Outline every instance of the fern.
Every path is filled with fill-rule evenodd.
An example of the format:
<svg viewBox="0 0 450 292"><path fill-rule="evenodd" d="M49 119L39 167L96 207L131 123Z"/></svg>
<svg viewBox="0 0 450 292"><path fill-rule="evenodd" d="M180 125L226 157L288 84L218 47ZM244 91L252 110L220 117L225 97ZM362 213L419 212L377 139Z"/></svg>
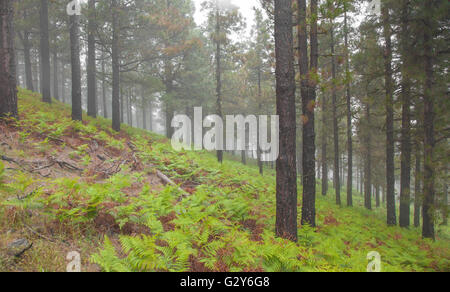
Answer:
<svg viewBox="0 0 450 292"><path fill-rule="evenodd" d="M114 247L111 242L107 236L105 236L104 243L104 247L97 253L92 255L90 259L93 263L97 264L106 272L129 272L131 271L127 265L126 262L118 258L116 251Z"/></svg>

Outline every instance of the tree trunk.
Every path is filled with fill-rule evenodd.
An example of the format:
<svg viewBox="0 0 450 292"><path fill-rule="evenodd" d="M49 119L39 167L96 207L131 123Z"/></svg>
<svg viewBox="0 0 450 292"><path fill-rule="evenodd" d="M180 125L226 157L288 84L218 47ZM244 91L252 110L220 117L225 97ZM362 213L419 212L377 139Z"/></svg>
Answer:
<svg viewBox="0 0 450 292"><path fill-rule="evenodd" d="M28 90L33 91L34 91L33 80L32 70L31 55L31 45L29 39L30 33L26 30L23 34L24 58L25 68L26 86ZM24 11L24 16L26 16L25 12Z"/></svg>
<svg viewBox="0 0 450 292"><path fill-rule="evenodd" d="M258 130L257 139L257 158L259 171L260 175L264 175L264 166L262 160L262 153L259 142L259 132ZM258 108L259 114L261 114L262 106L262 96L261 77L261 69L262 68L258 67ZM260 129L259 118L258 120L258 129Z"/></svg>
<svg viewBox="0 0 450 292"><path fill-rule="evenodd" d="M400 227L410 227L410 211L411 199L410 195L411 175L411 117L410 109L411 105L410 98L410 81L408 69L409 62L408 61L409 56L408 55L409 42L408 19L409 0L402 0L401 27L402 67L402 91L401 95L402 103L402 121L401 154L401 181L400 204L400 215L399 213Z"/></svg>
<svg viewBox="0 0 450 292"><path fill-rule="evenodd" d="M103 114L104 118L108 118L107 98L106 95L106 80L105 73L106 75L105 68L105 56L106 55L102 54L102 61L101 65L102 69L102 94L103 110Z"/></svg>
<svg viewBox="0 0 450 292"><path fill-rule="evenodd" d="M14 38L13 5L12 1L7 0L5 1L0 1L0 118L7 116L18 117L17 100L17 96L15 58Z"/></svg>
<svg viewBox="0 0 450 292"><path fill-rule="evenodd" d="M125 118L124 120L125 112L125 105L124 96L124 92L123 88L121 88L119 89L120 97L120 122L121 124L125 123Z"/></svg>
<svg viewBox="0 0 450 292"><path fill-rule="evenodd" d="M363 188L364 190L364 167L365 166L361 165L360 169L360 173L359 177L360 181L359 187L359 191L362 197L364 193ZM363 164L364 162L361 163Z"/></svg>
<svg viewBox="0 0 450 292"><path fill-rule="evenodd" d="M311 24L310 39L311 45L310 68L309 72L301 72L301 75L308 76L307 82L308 86L307 95L302 95L303 127L303 195L302 218L302 224L308 224L315 228L316 223L315 219L316 215L315 204L316 182L315 163L315 154L316 150L315 141L315 116L314 116L316 97L316 83L315 78L311 76L317 74L318 60L317 18L318 12L318 0L311 0ZM301 12L300 27L306 27L306 1L299 0L299 5ZM303 42L302 46L307 46L306 38L303 38ZM301 60L308 57L301 55Z"/></svg>
<svg viewBox="0 0 450 292"><path fill-rule="evenodd" d="M414 197L415 195L414 202L414 226L416 227L420 227L420 221L422 202L421 203L422 191L422 184L421 163L420 148L418 145L416 148L415 161L416 159L415 174L415 192Z"/></svg>
<svg viewBox="0 0 450 292"><path fill-rule="evenodd" d="M67 103L66 98L66 88L65 83L66 85L65 67L65 63L63 62L61 62L61 98L64 103Z"/></svg>
<svg viewBox="0 0 450 292"><path fill-rule="evenodd" d="M153 131L153 111L152 102L151 99L148 103L148 107L149 119L149 130L152 131Z"/></svg>
<svg viewBox="0 0 450 292"><path fill-rule="evenodd" d="M50 80L50 56L49 39L49 35L48 4L48 0L41 0L40 4L40 42L41 74L41 79L40 77L42 95L42 99L44 102L51 103L51 96L50 87L51 89Z"/></svg>
<svg viewBox="0 0 450 292"><path fill-rule="evenodd" d="M280 141L279 157L277 161L276 224L276 236L294 241L298 241L297 230L297 184L296 161L296 122L295 99L295 78L293 44L292 2L288 0L275 1L275 28L276 74L277 111L280 121L280 131L279 135Z"/></svg>
<svg viewBox="0 0 450 292"><path fill-rule="evenodd" d="M165 102L165 118L166 134L167 138L171 139L173 135L173 128L171 127L171 123L174 116L174 110L172 106L172 95L174 91L173 74L173 68L172 64L170 60L166 60L165 63L165 84L166 94L168 97L166 101Z"/></svg>
<svg viewBox="0 0 450 292"><path fill-rule="evenodd" d="M372 189L371 174L372 170L371 153L371 136L368 132L364 134L365 138L365 149L366 151L365 156L366 156L365 160L364 182L365 188L364 192L365 196L364 197L365 207L370 210L372 209ZM366 120L368 128L371 124L371 117L369 101L366 106Z"/></svg>
<svg viewBox="0 0 450 292"><path fill-rule="evenodd" d="M326 196L328 192L328 170L327 149L327 140L328 142L327 135L327 116L326 112L327 108L327 103L326 94L323 94L322 109L322 140L322 175L322 196Z"/></svg>
<svg viewBox="0 0 450 292"><path fill-rule="evenodd" d="M121 127L120 94L120 77L119 73L120 69L119 58L119 35L118 12L118 0L112 0L111 5L113 18L112 25L113 32L112 51L113 82L112 89L112 126L113 130L119 132Z"/></svg>
<svg viewBox="0 0 450 292"><path fill-rule="evenodd" d="M24 87L21 84L21 75L19 63L20 61L20 53L18 52L16 52L15 57L15 69L16 73L15 77L17 86L22 87Z"/></svg>
<svg viewBox="0 0 450 292"><path fill-rule="evenodd" d="M80 121L82 120L82 111L81 88L81 68L80 61L79 22L79 15L70 16L70 31L71 53L71 60L72 82L72 119Z"/></svg>
<svg viewBox="0 0 450 292"><path fill-rule="evenodd" d="M141 86L141 92L142 110L142 119L143 121L142 126L145 131L147 128L147 101L145 97L145 93L144 86Z"/></svg>
<svg viewBox="0 0 450 292"><path fill-rule="evenodd" d="M247 164L246 157L246 151L244 150L242 151L241 152L241 161L243 165L246 165Z"/></svg>
<svg viewBox="0 0 450 292"><path fill-rule="evenodd" d="M446 181L445 181L444 185L443 196L443 204L442 208L443 208L442 214L443 218L443 222L442 225L447 226L448 224L448 185ZM447 177L447 170L445 173L445 180Z"/></svg>
<svg viewBox="0 0 450 292"><path fill-rule="evenodd" d="M132 105L132 89L130 88L127 95L127 114L128 126L129 124L132 128L133 126L133 115L132 110L133 112Z"/></svg>
<svg viewBox="0 0 450 292"><path fill-rule="evenodd" d="M376 186L376 207L379 208L381 207L380 196L380 187L378 183Z"/></svg>
<svg viewBox="0 0 450 292"><path fill-rule="evenodd" d="M97 114L97 99L96 76L96 58L95 35L96 29L95 8L95 4L96 0L89 0L88 3L89 12L88 19L88 50L87 75L88 97L88 115L91 117L96 118Z"/></svg>
<svg viewBox="0 0 450 292"><path fill-rule="evenodd" d="M341 205L340 186L340 162L339 143L339 139L337 109L337 98L335 82L336 82L336 62L335 55L334 34L334 30L333 23L331 23L331 28L330 32L331 38L332 72L332 96L333 128L334 152L334 172L333 177L336 196L336 204L340 206Z"/></svg>
<svg viewBox="0 0 450 292"><path fill-rule="evenodd" d="M222 104L222 95L221 64L221 48L220 35L221 31L220 16L219 10L217 7L216 16L216 52L215 56L216 66L216 92L217 100L216 107L217 115L222 118L223 117ZM223 150L217 150L217 158L219 163L223 162Z"/></svg>
<svg viewBox="0 0 450 292"><path fill-rule="evenodd" d="M390 23L389 9L385 3L382 7L383 28L386 45L384 54L385 70L386 110L386 134L387 138L386 149L386 175L387 187L386 191L387 209L387 224L390 226L396 225L397 220L396 218L395 195L395 176L394 155L395 147L394 132L393 87L393 82L392 78L393 74L392 65L392 52L391 35L392 35Z"/></svg>
<svg viewBox="0 0 450 292"><path fill-rule="evenodd" d="M433 210L435 206L435 170L433 158L435 145L434 126L435 119L434 106L433 81L433 31L430 18L433 14L433 1L425 1L424 8L425 14L423 30L424 30L424 58L425 62L424 107L424 132L425 136L424 141L424 158L425 162L424 167L424 187L423 210L423 229L422 234L424 238L428 238L435 239L434 216Z"/></svg>
<svg viewBox="0 0 450 292"><path fill-rule="evenodd" d="M59 92L58 88L59 84L58 77L59 73L58 72L58 59L57 52L56 48L53 52L53 78L53 96L55 99L59 101Z"/></svg>
<svg viewBox="0 0 450 292"><path fill-rule="evenodd" d="M34 52L33 57L34 57L33 70L34 71L32 75L34 77L34 81L33 86L35 88L36 92L40 93L41 92L40 89L40 57L35 55L40 55L39 51L32 51Z"/></svg>

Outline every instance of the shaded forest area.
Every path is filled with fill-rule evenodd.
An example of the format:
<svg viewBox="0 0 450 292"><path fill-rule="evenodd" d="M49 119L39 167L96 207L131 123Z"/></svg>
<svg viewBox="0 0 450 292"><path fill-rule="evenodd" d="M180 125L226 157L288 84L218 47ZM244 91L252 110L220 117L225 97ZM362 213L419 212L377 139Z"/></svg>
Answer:
<svg viewBox="0 0 450 292"><path fill-rule="evenodd" d="M390 263L392 269L419 270L428 267L448 271L448 185L450 105L448 86L450 3L443 0L360 1L356 0L295 0L255 1L254 18L251 22L229 1L205 0L200 7L207 17L204 24L195 23L195 2L188 0L86 1L81 4L81 14L68 15L67 2L42 0L0 1L0 111L3 149L0 167L0 191L7 194L19 189L21 174L8 174L2 184L2 173L15 165L26 164L26 154L47 157L45 163L28 170L32 174L59 165L69 179L72 172L95 180L94 186L59 181L54 172L47 175L56 192L48 186L37 189L24 198L36 181L20 189L19 202L13 203L2 197L4 207L28 208L22 203L36 196L36 204L45 209L59 204L63 211L50 213L62 222L85 215L97 226L108 209L114 223L132 230L114 242L105 232L104 249L94 256L92 261L104 270L166 270L251 271L300 270L304 267L337 270L357 270L363 267L334 261L324 256L326 263L296 254L295 248L314 246L307 238L325 226L341 231L339 221L350 214L363 214L349 231L366 224L378 232L375 243L367 244L373 249L385 245L388 239L404 243L424 239L427 244L438 244L428 263L408 255L413 267L404 264L408 260ZM216 151L214 161L203 156L212 153L188 154L178 159L161 135L170 139L175 131L170 125L175 115L184 114L194 120L194 107L202 106L204 115L279 115L280 155L276 163L263 162L262 151ZM80 206L73 213L67 212L77 201L62 204L60 196L102 185L97 167L106 161L112 164L100 174L112 186L106 191L96 190L96 198L78 198ZM83 167L67 160L49 158L51 150L64 154L70 143ZM237 238L242 236L249 253L237 260L228 253L237 252L230 231ZM149 212L157 212L160 217L140 214L139 220L130 222L151 198L156 201ZM141 177L158 181L153 190L162 196L149 195L141 184ZM25 147L27 141L38 143L37 138L46 141L39 155ZM110 258L115 246L121 245L129 259ZM282 257L279 243L268 244L272 239L290 243L287 257ZM359 251L360 244L348 242L339 250L346 255L348 247ZM141 199L133 198L135 194L129 188L137 185L143 189ZM189 225L201 224L209 233L189 230ZM264 254L260 255L254 242L265 242ZM212 204L202 209L196 200L201 198ZM15 156L10 150L14 144L24 153ZM120 174L129 175L127 182L120 183ZM115 204L125 203L130 210L120 209ZM195 209L190 216L182 216L188 208ZM139 253L147 248L155 252L150 255ZM112 206L103 201L103 195L112 200ZM238 181L228 181L225 177L232 174ZM251 258L260 256L263 263L254 262ZM241 235L242 225L251 235ZM152 174L138 175L152 167ZM269 219L262 215L267 211L274 216ZM156 249L167 257L158 259ZM169 196L181 192L173 202ZM222 187L231 198L220 194ZM320 252L334 249L325 245ZM70 110L70 120L62 114ZM336 236L329 233L320 240ZM146 146L146 137L154 144ZM121 189L128 199L121 198ZM126 159L120 160L120 150Z"/></svg>

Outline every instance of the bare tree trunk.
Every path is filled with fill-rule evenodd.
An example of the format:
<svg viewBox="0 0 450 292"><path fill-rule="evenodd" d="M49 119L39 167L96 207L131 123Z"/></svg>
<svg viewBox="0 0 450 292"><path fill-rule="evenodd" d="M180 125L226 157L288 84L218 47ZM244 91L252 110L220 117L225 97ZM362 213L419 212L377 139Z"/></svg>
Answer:
<svg viewBox="0 0 450 292"><path fill-rule="evenodd" d="M20 52L17 51L15 54L15 65L14 65L16 73L15 77L17 86L22 87L21 82L21 75L19 63L20 61Z"/></svg>
<svg viewBox="0 0 450 292"><path fill-rule="evenodd" d="M147 128L147 101L145 97L145 93L144 86L141 86L141 92L142 110L142 117L143 121L142 126L143 124L143 129L146 130Z"/></svg>
<svg viewBox="0 0 450 292"><path fill-rule="evenodd" d="M311 49L310 64L310 68L308 72L301 72L301 75L308 76L308 95L302 96L303 126L303 195L302 218L302 224L308 224L314 228L316 225L315 195L316 191L315 154L316 150L315 139L315 112L316 90L316 82L313 75L317 74L318 62L318 45L317 30L318 0L311 0L311 20L310 43ZM301 28L306 27L306 1L299 0L299 7L301 12L300 23ZM307 46L306 38L304 38L302 46ZM301 60L308 57L302 55Z"/></svg>
<svg viewBox="0 0 450 292"><path fill-rule="evenodd" d="M433 210L435 206L435 170L433 158L434 156L435 141L434 130L434 105L433 82L434 77L433 70L433 30L431 21L429 18L433 13L433 1L425 1L424 8L425 14L423 31L424 29L424 56L425 64L424 69L425 73L424 96L424 132L425 136L424 143L424 158L425 162L424 167L424 187L423 210L423 229L422 234L424 238L428 238L435 239L435 232Z"/></svg>
<svg viewBox="0 0 450 292"><path fill-rule="evenodd" d="M327 140L328 142L327 135L327 116L326 112L327 108L327 103L326 94L323 94L322 109L322 136L321 134L322 145L322 196L326 196L328 192L328 170L327 149Z"/></svg>
<svg viewBox="0 0 450 292"><path fill-rule="evenodd" d="M0 1L0 118L8 116L18 117L17 100L17 96L15 59L14 36L14 27L13 16L14 12L13 10L12 1L8 0L4 1Z"/></svg>
<svg viewBox="0 0 450 292"><path fill-rule="evenodd" d="M40 54L38 50L33 50L34 63L33 70L34 71L32 75L34 77L34 81L33 85L35 89L35 91L39 93L41 92L40 87L40 58L39 56Z"/></svg>
<svg viewBox="0 0 450 292"><path fill-rule="evenodd" d="M59 87L58 74L59 76L58 69L58 59L57 52L56 48L53 52L53 78L53 96L56 100L60 100L59 98L58 85Z"/></svg>
<svg viewBox="0 0 450 292"><path fill-rule="evenodd" d="M152 131L153 131L153 110L152 101L151 99L148 103L149 122L149 130Z"/></svg>
<svg viewBox="0 0 450 292"><path fill-rule="evenodd" d="M276 226L276 236L294 241L298 241L297 230L297 184L296 161L296 121L295 98L295 78L293 44L292 2L289 0L279 0L275 2L275 28L276 74L277 110L280 120L280 131L279 135L280 141L279 157L277 161Z"/></svg>
<svg viewBox="0 0 450 292"><path fill-rule="evenodd" d="M244 150L242 151L241 152L241 160L242 164L246 165L247 164L246 155L246 151Z"/></svg>
<svg viewBox="0 0 450 292"><path fill-rule="evenodd" d="M44 102L51 103L51 96L50 87L51 89L50 80L50 57L49 38L49 34L48 7L48 0L41 0L40 4L40 45L41 67L41 79L40 77L41 84L42 98Z"/></svg>
<svg viewBox="0 0 450 292"><path fill-rule="evenodd" d="M132 88L130 88L127 95L127 115L128 123L132 128L133 126L133 120L132 97L133 99L132 92Z"/></svg>
<svg viewBox="0 0 450 292"><path fill-rule="evenodd" d="M66 98L66 83L65 68L65 64L62 60L61 65L61 98L64 103L67 103Z"/></svg>
<svg viewBox="0 0 450 292"><path fill-rule="evenodd" d="M105 73L106 75L105 68L105 56L106 55L102 54L102 61L101 65L102 69L102 94L103 110L103 114L104 118L108 118L107 98L106 95L106 80Z"/></svg>
<svg viewBox="0 0 450 292"><path fill-rule="evenodd" d="M393 82L392 78L393 74L392 67L392 54L391 35L392 35L390 23L389 9L385 3L382 7L383 28L386 45L384 58L385 60L385 69L386 105L386 126L387 144L386 155L387 159L386 163L387 197L387 224L390 226L396 225L397 220L396 218L395 195L395 181L394 150L395 152L394 143L395 143L394 136L394 122L393 99Z"/></svg>
<svg viewBox="0 0 450 292"><path fill-rule="evenodd" d="M401 181L400 204L400 213L399 215L400 227L410 227L410 213L411 197L410 193L411 183L411 115L410 109L411 105L410 98L410 81L408 69L409 62L408 61L409 56L408 55L409 42L408 19L409 0L402 0L401 27L402 64L402 91L401 95L402 103L402 127L401 150Z"/></svg>
<svg viewBox="0 0 450 292"><path fill-rule="evenodd" d="M418 145L416 148L415 161L416 159L415 174L415 192L414 197L415 195L414 202L414 226L416 227L420 227L420 220L422 204L421 200L422 194L422 182L421 165L421 161L420 148Z"/></svg>
<svg viewBox="0 0 450 292"><path fill-rule="evenodd" d="M125 105L126 115L127 119L126 120L128 125L131 125L130 118L130 90L127 88L125 91Z"/></svg>
<svg viewBox="0 0 450 292"><path fill-rule="evenodd" d="M167 138L171 139L173 135L173 128L171 127L171 123L175 113L171 103L172 103L171 99L174 91L173 74L173 68L172 64L170 60L166 60L165 65L165 85L166 93L169 97L170 98L165 101L165 118L166 134Z"/></svg>
<svg viewBox="0 0 450 292"><path fill-rule="evenodd" d="M360 183L359 186L359 191L362 197L364 193L363 188L364 190L364 167L365 166L361 165L359 175L360 173L359 178ZM362 163L363 165L363 162Z"/></svg>
<svg viewBox="0 0 450 292"><path fill-rule="evenodd" d="M23 34L24 57L25 68L26 86L28 90L33 91L34 91L33 80L32 70L31 55L31 45L29 39L30 33L26 30ZM26 12L24 12L24 17L26 17Z"/></svg>
<svg viewBox="0 0 450 292"><path fill-rule="evenodd" d="M216 39L217 37L216 44L216 52L215 56L216 62L216 90L217 100L216 107L217 115L222 118L223 117L222 104L222 90L221 69L222 71L221 64L221 44L219 35L221 34L221 29L219 9L217 6L216 17ZM223 150L217 150L217 158L219 163L223 162Z"/></svg>
<svg viewBox="0 0 450 292"><path fill-rule="evenodd" d="M365 165L365 172L364 170L365 176L365 192L364 190L365 195L364 197L365 207L370 210L372 209L372 189L371 174L372 170L371 155L371 137L370 133L367 133L363 136L365 136L365 148L366 152ZM371 119L370 106L368 102L366 105L366 118L367 124L369 127L371 123Z"/></svg>
<svg viewBox="0 0 450 292"><path fill-rule="evenodd" d="M88 51L87 74L88 96L88 115L95 118L97 115L97 100L96 61L95 33L96 31L95 6L96 0L89 0L88 3L89 10L88 21Z"/></svg>
<svg viewBox="0 0 450 292"><path fill-rule="evenodd" d="M376 186L376 207L379 208L381 207L380 196L380 187L378 183Z"/></svg>
<svg viewBox="0 0 450 292"><path fill-rule="evenodd" d="M264 166L262 160L262 156L261 149L259 143L259 133L258 131L257 140L257 157L259 172L262 176L264 173ZM261 70L259 66L258 69L258 106L259 114L261 114L262 106L262 96L261 77ZM258 129L260 128L259 119L258 120Z"/></svg>
<svg viewBox="0 0 450 292"><path fill-rule="evenodd" d="M81 88L81 68L80 61L79 24L79 15L74 15L70 17L70 31L71 53L72 82L72 119L80 121L82 120L82 111Z"/></svg>
<svg viewBox="0 0 450 292"><path fill-rule="evenodd" d="M330 32L331 38L332 72L333 85L332 88L332 102L333 124L333 129L334 151L334 172L333 177L336 196L336 204L340 206L341 205L340 186L340 170L339 135L338 128L337 105L337 98L335 82L336 80L336 66L334 38L334 30L333 23L331 23L331 28Z"/></svg>
<svg viewBox="0 0 450 292"><path fill-rule="evenodd" d="M112 25L113 34L112 49L112 64L113 74L112 97L112 126L113 130L119 132L121 127L120 94L120 78L119 47L119 35L118 12L119 9L117 0L112 0L111 5L113 18Z"/></svg>
<svg viewBox="0 0 450 292"><path fill-rule="evenodd" d="M447 226L448 224L448 185L446 180L447 178L447 169L445 172L445 180L443 194L443 207L442 205L443 210L442 214L443 218L443 222L442 225Z"/></svg>
<svg viewBox="0 0 450 292"><path fill-rule="evenodd" d="M125 118L124 120L125 114L125 106L124 93L124 89L121 87L119 91L120 95L120 123L125 123Z"/></svg>

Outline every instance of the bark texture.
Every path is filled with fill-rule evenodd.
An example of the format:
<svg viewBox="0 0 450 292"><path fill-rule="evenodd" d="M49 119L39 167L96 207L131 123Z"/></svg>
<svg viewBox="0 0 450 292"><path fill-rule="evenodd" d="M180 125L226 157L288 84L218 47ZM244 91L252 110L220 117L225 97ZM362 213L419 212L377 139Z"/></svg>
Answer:
<svg viewBox="0 0 450 292"><path fill-rule="evenodd" d="M51 103L51 99L50 66L50 54L49 39L49 35L48 4L48 0L41 0L40 5L40 58L41 76L40 80L41 84L42 99L44 102Z"/></svg>
<svg viewBox="0 0 450 292"><path fill-rule="evenodd" d="M297 184L296 161L296 128L295 95L295 78L293 46L292 15L291 0L280 0L275 2L275 23L276 77L277 107L277 113L280 119L280 146L279 151L280 155L277 161L277 178L276 235L297 242Z"/></svg>
<svg viewBox="0 0 450 292"><path fill-rule="evenodd" d="M70 47L71 55L71 60L72 82L72 120L82 121L82 111L81 88L81 75L80 52L80 47L79 24L79 16L75 15L70 16L70 35L71 49Z"/></svg>
<svg viewBox="0 0 450 292"><path fill-rule="evenodd" d="M386 176L387 186L386 190L387 216L387 225L392 226L397 224L395 201L395 189L394 148L395 141L394 138L394 127L393 82L392 78L393 74L392 65L392 40L391 42L392 33L390 23L389 9L386 5L382 5L383 31L386 45L384 54L386 102Z"/></svg>
<svg viewBox="0 0 450 292"><path fill-rule="evenodd" d="M18 117L17 100L16 75L15 61L14 40L13 13L12 1L8 0L6 1L0 1L0 118L7 116Z"/></svg>

